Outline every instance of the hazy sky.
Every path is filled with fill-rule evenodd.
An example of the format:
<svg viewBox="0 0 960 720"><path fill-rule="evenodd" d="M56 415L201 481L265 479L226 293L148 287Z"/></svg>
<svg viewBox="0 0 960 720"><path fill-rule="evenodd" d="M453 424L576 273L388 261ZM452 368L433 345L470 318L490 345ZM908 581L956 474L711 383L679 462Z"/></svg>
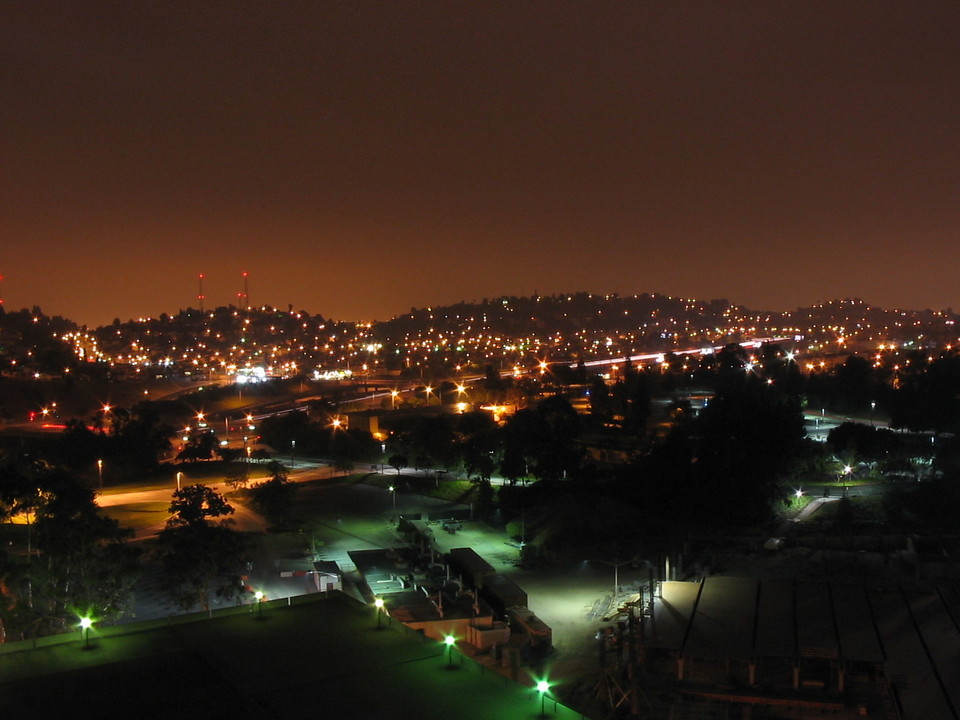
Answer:
<svg viewBox="0 0 960 720"><path fill-rule="evenodd" d="M583 291L722 297L757 308L786 309L835 297L858 296L880 306L959 308L960 242L960 3L919 1L671 2L434 2L130 0L80 2L13 0L0 4L0 271L6 308L33 306L91 325L196 306L197 273L205 273L207 306L235 303L244 270L250 272L250 300L349 320L389 318L410 308L502 295Z"/></svg>

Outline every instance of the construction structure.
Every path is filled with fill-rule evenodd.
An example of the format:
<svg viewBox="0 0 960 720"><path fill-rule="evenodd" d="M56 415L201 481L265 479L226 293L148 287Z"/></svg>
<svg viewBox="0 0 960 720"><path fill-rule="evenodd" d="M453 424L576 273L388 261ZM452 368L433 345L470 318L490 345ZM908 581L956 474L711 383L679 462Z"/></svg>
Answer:
<svg viewBox="0 0 960 720"><path fill-rule="evenodd" d="M818 716L956 720L960 706L960 627L957 611L960 597L952 586L867 586L857 583L713 576L698 582L662 582L641 589L639 596L619 608L618 622L599 637L601 677L597 684L597 698L611 710L627 706L634 715L642 713L645 687L668 688L679 702L671 717L682 718L684 703L719 707L726 716L803 717L812 712Z"/></svg>

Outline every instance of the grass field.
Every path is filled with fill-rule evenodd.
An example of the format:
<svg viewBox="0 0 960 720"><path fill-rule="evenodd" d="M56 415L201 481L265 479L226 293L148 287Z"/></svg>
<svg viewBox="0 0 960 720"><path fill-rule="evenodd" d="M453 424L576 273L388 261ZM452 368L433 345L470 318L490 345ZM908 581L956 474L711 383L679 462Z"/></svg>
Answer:
<svg viewBox="0 0 960 720"><path fill-rule="evenodd" d="M170 516L168 511L170 502L148 502L114 506L101 509L102 514L118 521L121 527L127 527L136 530L165 522Z"/></svg>

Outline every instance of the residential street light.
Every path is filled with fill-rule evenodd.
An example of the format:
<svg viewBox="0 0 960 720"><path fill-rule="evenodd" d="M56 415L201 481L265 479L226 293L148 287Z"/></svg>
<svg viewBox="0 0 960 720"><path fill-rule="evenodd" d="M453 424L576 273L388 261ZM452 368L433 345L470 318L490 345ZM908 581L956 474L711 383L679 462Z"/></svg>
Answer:
<svg viewBox="0 0 960 720"><path fill-rule="evenodd" d="M80 624L81 632L84 637L84 649L90 649L89 640L89 631L92 626L93 622L91 618L87 617L80 618Z"/></svg>
<svg viewBox="0 0 960 720"><path fill-rule="evenodd" d="M381 620L382 610L384 606L384 602L382 598L376 598L374 604L376 608L377 618L377 629L380 630L381 628Z"/></svg>
<svg viewBox="0 0 960 720"><path fill-rule="evenodd" d="M447 648L448 663L447 665L448 669L452 669L452 649L456 641L455 637L451 635L447 635L444 639L444 642Z"/></svg>
<svg viewBox="0 0 960 720"><path fill-rule="evenodd" d="M98 458L97 462L99 482L99 492L102 496L103 488L103 460Z"/></svg>
<svg viewBox="0 0 960 720"><path fill-rule="evenodd" d="M541 709L540 713L541 717L545 717L545 700L546 694L550 687L549 683L544 680L539 680L536 685L536 689L540 695L541 703Z"/></svg>
<svg viewBox="0 0 960 720"><path fill-rule="evenodd" d="M599 562L612 566L614 569L614 578L613 601L615 606L617 602L619 584L618 575L619 567L632 562L631 560L619 561L615 560L613 561L599 560Z"/></svg>
<svg viewBox="0 0 960 720"><path fill-rule="evenodd" d="M261 590L256 591L254 596L257 602L258 608L258 620L262 620L262 609L264 594Z"/></svg>

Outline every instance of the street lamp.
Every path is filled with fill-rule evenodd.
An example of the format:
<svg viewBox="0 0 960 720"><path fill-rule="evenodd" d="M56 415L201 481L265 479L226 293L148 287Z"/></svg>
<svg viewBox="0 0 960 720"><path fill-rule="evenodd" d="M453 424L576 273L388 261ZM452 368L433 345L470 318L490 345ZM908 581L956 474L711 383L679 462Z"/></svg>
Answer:
<svg viewBox="0 0 960 720"><path fill-rule="evenodd" d="M258 610L258 620L262 620L262 607L264 595L262 591L259 590L255 592L254 596L257 602Z"/></svg>
<svg viewBox="0 0 960 720"><path fill-rule="evenodd" d="M617 601L619 583L618 580L618 571L620 566L630 563L630 560L620 561L612 561L600 560L599 562L610 565L614 568L614 581L613 600L615 605Z"/></svg>
<svg viewBox="0 0 960 720"><path fill-rule="evenodd" d="M429 404L429 396L433 390L434 389L430 386L426 386L425 389L425 401L428 406Z"/></svg>
<svg viewBox="0 0 960 720"><path fill-rule="evenodd" d="M98 458L97 462L99 483L99 492L102 496L103 488L103 460Z"/></svg>
<svg viewBox="0 0 960 720"><path fill-rule="evenodd" d="M847 495L847 490L848 478L852 471L852 467L849 465L845 465L843 468L843 496L846 497Z"/></svg>
<svg viewBox="0 0 960 720"><path fill-rule="evenodd" d="M374 604L376 608L377 616L377 629L380 630L381 628L381 618L382 610L384 606L384 602L382 598L376 598Z"/></svg>
<svg viewBox="0 0 960 720"><path fill-rule="evenodd" d="M93 622L91 618L87 617L82 617L84 618L80 618L80 624L81 632L84 637L84 645L85 649L89 649L89 631L92 626Z"/></svg>
<svg viewBox="0 0 960 720"><path fill-rule="evenodd" d="M176 479L177 491L179 492L181 489L181 481L183 474L182 472L178 471L176 474Z"/></svg>
<svg viewBox="0 0 960 720"><path fill-rule="evenodd" d="M391 494L392 498L392 503L393 513L396 517L396 489L394 485L390 485L388 489Z"/></svg>
<svg viewBox="0 0 960 720"><path fill-rule="evenodd" d="M447 665L448 669L452 669L452 649L456 641L455 637L451 635L447 635L444 639L444 642L447 648L448 661Z"/></svg>
<svg viewBox="0 0 960 720"><path fill-rule="evenodd" d="M539 680L536 685L536 689L540 695L541 703L541 711L540 713L541 717L545 717L545 698L551 684L544 680Z"/></svg>

